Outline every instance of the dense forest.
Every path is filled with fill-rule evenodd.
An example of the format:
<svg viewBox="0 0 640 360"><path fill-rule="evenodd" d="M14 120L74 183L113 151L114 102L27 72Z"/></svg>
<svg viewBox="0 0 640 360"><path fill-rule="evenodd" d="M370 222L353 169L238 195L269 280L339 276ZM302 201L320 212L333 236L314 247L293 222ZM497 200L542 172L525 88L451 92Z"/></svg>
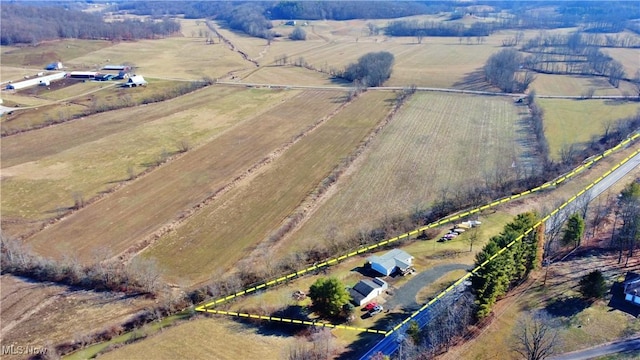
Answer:
<svg viewBox="0 0 640 360"><path fill-rule="evenodd" d="M45 40L64 38L91 39L122 40L149 39L166 36L180 31L179 22L165 18L152 21L126 20L110 23L104 22L100 14L92 14L69 8L42 6L31 6L12 3L10 4L2 4L0 15L0 45L9 45L21 43L33 44Z"/></svg>

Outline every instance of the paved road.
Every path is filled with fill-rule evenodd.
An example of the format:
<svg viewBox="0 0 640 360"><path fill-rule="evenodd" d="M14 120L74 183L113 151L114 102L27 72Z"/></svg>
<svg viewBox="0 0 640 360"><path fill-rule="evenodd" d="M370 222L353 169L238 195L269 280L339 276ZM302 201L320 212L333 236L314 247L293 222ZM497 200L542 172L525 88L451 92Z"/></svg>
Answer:
<svg viewBox="0 0 640 360"><path fill-rule="evenodd" d="M462 269L468 269L470 265L460 264L445 264L430 269L413 276L408 282L396 290L395 289L393 297L385 304L388 310L399 306L406 311L413 311L417 310L421 307L416 301L416 296L420 290L427 285L432 283L450 271Z"/></svg>
<svg viewBox="0 0 640 360"><path fill-rule="evenodd" d="M581 196L566 207L547 220L546 228L550 230L559 224L562 224L572 214L578 212L583 204L587 201L589 202L605 191L632 170L640 165L640 152L631 159L617 169L599 182Z"/></svg>
<svg viewBox="0 0 640 360"><path fill-rule="evenodd" d="M627 355L636 355L640 359L640 334L632 338L600 345L593 347L556 356L549 358L549 360L585 360L617 353L623 353Z"/></svg>

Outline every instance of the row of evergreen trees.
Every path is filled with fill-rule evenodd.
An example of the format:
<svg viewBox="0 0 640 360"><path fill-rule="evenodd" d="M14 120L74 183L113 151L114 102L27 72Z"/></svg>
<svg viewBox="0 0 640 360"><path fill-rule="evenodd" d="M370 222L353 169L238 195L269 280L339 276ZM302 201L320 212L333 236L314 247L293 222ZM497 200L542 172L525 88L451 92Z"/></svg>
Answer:
<svg viewBox="0 0 640 360"><path fill-rule="evenodd" d="M490 314L492 307L498 299L519 282L527 277L530 271L534 269L540 260L539 245L543 240L543 230L539 227L527 233L518 241L514 241L538 222L538 216L534 213L529 212L518 215L512 222L507 224L499 235L492 237L482 250L476 255L475 266L485 265L472 275L472 287L476 295L477 311L477 316L480 320ZM485 264L491 257L499 253L504 247L504 250L492 260ZM507 247L512 242L511 246Z"/></svg>

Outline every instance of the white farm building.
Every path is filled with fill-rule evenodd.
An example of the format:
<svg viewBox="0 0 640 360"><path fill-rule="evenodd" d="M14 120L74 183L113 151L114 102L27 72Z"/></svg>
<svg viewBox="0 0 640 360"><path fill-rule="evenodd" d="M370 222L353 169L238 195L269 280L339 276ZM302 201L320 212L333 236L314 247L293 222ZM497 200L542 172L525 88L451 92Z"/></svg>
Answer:
<svg viewBox="0 0 640 360"><path fill-rule="evenodd" d="M127 82L123 84L123 86L128 87L144 86L147 85L147 81L140 75L134 75L129 78Z"/></svg>
<svg viewBox="0 0 640 360"><path fill-rule="evenodd" d="M6 87L6 89L11 90L18 90L38 85L49 85L53 81L60 80L66 77L65 71L56 73L22 81L9 83Z"/></svg>

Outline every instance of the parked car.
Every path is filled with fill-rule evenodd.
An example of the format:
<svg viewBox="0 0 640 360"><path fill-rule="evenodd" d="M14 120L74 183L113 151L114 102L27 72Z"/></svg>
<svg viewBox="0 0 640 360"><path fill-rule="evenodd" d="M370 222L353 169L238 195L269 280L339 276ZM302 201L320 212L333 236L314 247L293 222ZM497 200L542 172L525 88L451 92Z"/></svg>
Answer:
<svg viewBox="0 0 640 360"><path fill-rule="evenodd" d="M382 305L376 305L370 312L369 310L369 315L372 316L373 316L382 312L383 310L383 309Z"/></svg>
<svg viewBox="0 0 640 360"><path fill-rule="evenodd" d="M373 302L369 303L364 306L364 310L368 311L372 311L378 304L376 302Z"/></svg>

